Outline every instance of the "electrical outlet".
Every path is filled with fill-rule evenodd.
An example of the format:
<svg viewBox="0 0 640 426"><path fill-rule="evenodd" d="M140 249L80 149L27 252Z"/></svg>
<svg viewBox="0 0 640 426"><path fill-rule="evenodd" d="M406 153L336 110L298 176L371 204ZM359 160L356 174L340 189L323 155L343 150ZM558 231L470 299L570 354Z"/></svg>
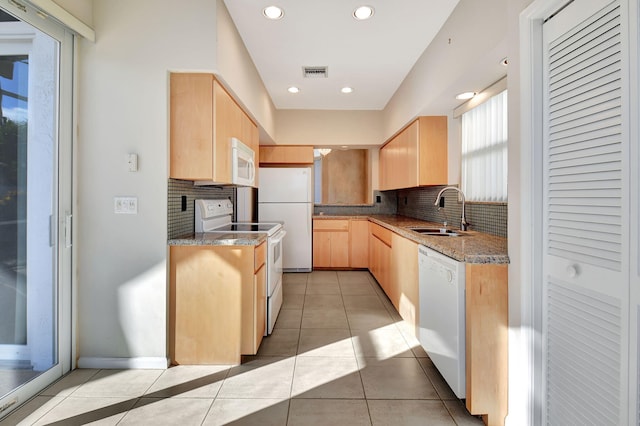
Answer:
<svg viewBox="0 0 640 426"><path fill-rule="evenodd" d="M181 211L183 211L183 212L187 210L187 196L183 195L182 197L181 195Z"/></svg>
<svg viewBox="0 0 640 426"><path fill-rule="evenodd" d="M137 197L114 197L114 213L119 214L137 214Z"/></svg>
<svg viewBox="0 0 640 426"><path fill-rule="evenodd" d="M381 203L381 197L380 195L376 195L376 203Z"/></svg>

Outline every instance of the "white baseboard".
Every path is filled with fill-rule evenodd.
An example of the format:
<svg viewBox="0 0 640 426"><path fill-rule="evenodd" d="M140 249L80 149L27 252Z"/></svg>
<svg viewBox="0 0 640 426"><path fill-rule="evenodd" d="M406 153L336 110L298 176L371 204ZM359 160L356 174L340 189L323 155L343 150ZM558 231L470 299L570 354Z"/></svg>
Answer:
<svg viewBox="0 0 640 426"><path fill-rule="evenodd" d="M167 369L169 365L169 361L167 358L159 357L147 357L125 358L92 357L79 357L77 364L77 368L104 369Z"/></svg>

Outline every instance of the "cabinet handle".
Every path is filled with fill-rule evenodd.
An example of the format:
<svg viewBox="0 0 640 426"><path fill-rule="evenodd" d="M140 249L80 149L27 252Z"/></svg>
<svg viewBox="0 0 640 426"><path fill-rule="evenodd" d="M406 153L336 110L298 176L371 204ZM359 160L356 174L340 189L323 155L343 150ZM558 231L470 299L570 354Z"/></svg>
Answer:
<svg viewBox="0 0 640 426"><path fill-rule="evenodd" d="M579 274L579 269L578 265L569 265L566 269L567 275L571 278L576 278Z"/></svg>

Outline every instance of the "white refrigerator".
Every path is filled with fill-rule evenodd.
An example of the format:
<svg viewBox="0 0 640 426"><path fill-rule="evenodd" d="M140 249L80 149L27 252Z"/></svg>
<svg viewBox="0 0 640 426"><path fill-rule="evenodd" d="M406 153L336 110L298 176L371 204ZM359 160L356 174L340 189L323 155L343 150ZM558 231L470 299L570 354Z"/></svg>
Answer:
<svg viewBox="0 0 640 426"><path fill-rule="evenodd" d="M312 270L312 225L313 203L313 168L259 168L258 215L260 222L269 222L278 221L283 222L287 234L283 246L283 270L293 272L307 272Z"/></svg>

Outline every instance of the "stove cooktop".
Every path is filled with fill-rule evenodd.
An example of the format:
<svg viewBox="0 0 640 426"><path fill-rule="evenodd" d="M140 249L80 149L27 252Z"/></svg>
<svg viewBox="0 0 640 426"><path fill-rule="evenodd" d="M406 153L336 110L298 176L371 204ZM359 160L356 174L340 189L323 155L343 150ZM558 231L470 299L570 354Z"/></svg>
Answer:
<svg viewBox="0 0 640 426"><path fill-rule="evenodd" d="M267 233L268 235L272 235L276 232L281 228L282 228L282 224L278 223L231 223L205 231L210 232L218 233L222 232L227 233Z"/></svg>

